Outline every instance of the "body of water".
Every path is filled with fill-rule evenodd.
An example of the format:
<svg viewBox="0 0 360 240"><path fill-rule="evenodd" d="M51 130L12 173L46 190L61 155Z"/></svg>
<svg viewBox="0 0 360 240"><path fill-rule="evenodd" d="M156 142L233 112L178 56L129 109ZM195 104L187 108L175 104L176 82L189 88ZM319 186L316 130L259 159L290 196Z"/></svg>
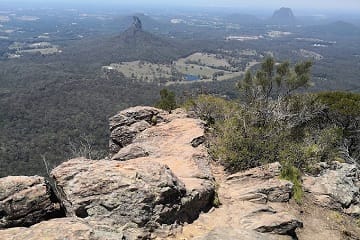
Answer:
<svg viewBox="0 0 360 240"><path fill-rule="evenodd" d="M190 81L195 81L200 80L199 76L187 74L185 76L185 80Z"/></svg>

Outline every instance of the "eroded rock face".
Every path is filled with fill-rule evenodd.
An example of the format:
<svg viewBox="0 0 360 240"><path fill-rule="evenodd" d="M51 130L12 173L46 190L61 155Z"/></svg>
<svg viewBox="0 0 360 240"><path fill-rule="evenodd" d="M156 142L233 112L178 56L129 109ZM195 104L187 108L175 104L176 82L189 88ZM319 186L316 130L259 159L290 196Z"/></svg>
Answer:
<svg viewBox="0 0 360 240"><path fill-rule="evenodd" d="M142 107L138 106L124 110L120 112L114 116L110 118L110 133L111 131L109 146L111 154L115 154L122 148L130 144L136 136L139 133L152 126L153 125L164 121L163 116L167 116L167 112L151 107Z"/></svg>
<svg viewBox="0 0 360 240"><path fill-rule="evenodd" d="M211 208L215 189L214 179L211 172L207 150L203 145L204 139L203 121L196 119L188 118L184 111L176 110L171 114L152 107L135 107L123 111L110 119L111 141L111 149L120 149L117 153L112 156L112 160L103 160L95 161L82 158L74 159L62 164L53 170L51 174L55 180L68 216L83 218L92 225L102 223L102 227L109 228L107 232L123 232L118 230L131 222L138 229L142 228L148 231L158 231L162 225L194 221L202 211L206 211Z"/></svg>
<svg viewBox="0 0 360 240"><path fill-rule="evenodd" d="M69 216L75 216L86 219L109 222L109 226L119 227L129 223L134 223L139 227L145 227L158 224L170 224L174 222L181 207L181 199L185 196L186 191L184 186L166 165L152 162L141 159L131 160L123 162L102 160L98 161L89 160L82 158L77 158L64 163L59 166L52 171L52 175L56 181L58 187L63 194L63 201Z"/></svg>
<svg viewBox="0 0 360 240"><path fill-rule="evenodd" d="M54 217L61 217L62 213L60 208L60 204L56 201L50 187L43 177L33 176L34 177L20 176L10 176L0 179L0 229L5 228L23 226L29 226L44 220Z"/></svg>
<svg viewBox="0 0 360 240"><path fill-rule="evenodd" d="M142 30L142 23L140 19L136 16L133 16L133 22L132 27L138 30Z"/></svg>
<svg viewBox="0 0 360 240"><path fill-rule="evenodd" d="M150 126L142 131L138 131L127 146L121 148L117 153L112 156L112 160L117 160L122 161L132 159L142 159L145 161L162 164L166 164L184 185L186 190L186 194L182 199L182 204L180 212L178 216L178 221L185 222L190 222L197 218L200 212L208 210L211 206L212 199L214 195L214 179L211 172L210 165L210 160L206 149L204 145L204 125L201 120L187 117L187 113L179 109L170 114L157 109L136 107L123 111L110 119L110 128L114 128L114 126L124 126L125 122L130 123L132 127L136 123L135 120L148 122L156 120L156 124Z"/></svg>
<svg viewBox="0 0 360 240"><path fill-rule="evenodd" d="M209 213L201 215L192 225L188 225L184 227L182 235L178 235L177 239L186 238L190 239L194 235L198 237L194 239L292 239L296 234L296 229L303 227L302 221L287 211L286 205L290 199L293 185L287 181L279 179L281 168L280 163L274 163L266 166L250 169L250 170L224 177L225 173L221 173L218 177L217 181L219 185L218 193L219 199L222 204L219 208L213 210ZM219 166L220 172L224 170Z"/></svg>
<svg viewBox="0 0 360 240"><path fill-rule="evenodd" d="M310 176L304 177L303 182L304 189L315 197L316 203L322 206L337 210L343 211L351 215L360 216L360 169L355 165L351 164L334 162L330 165L324 164L320 165L323 169L319 175L320 176Z"/></svg>

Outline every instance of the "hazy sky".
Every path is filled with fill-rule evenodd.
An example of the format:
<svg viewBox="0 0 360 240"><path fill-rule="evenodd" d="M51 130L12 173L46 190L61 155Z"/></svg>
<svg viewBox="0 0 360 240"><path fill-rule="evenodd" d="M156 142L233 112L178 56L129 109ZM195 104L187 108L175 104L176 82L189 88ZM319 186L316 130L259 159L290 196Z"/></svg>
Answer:
<svg viewBox="0 0 360 240"><path fill-rule="evenodd" d="M119 5L123 4L128 5L139 5L137 4L152 6L157 6L161 5L168 6L174 5L175 6L195 6L218 7L252 8L258 8L265 9L263 8L275 9L283 6L286 7L290 7L296 9L332 10L350 10L354 12L358 11L360 16L360 0L130 0L132 1L126 0L26 0L0 0L0 11L1 9L1 2L6 2L10 3L19 2L25 2L30 5L33 2L43 2L47 4L54 2L64 4L69 3L100 4L104 5L109 4L115 4Z"/></svg>
<svg viewBox="0 0 360 240"><path fill-rule="evenodd" d="M325 8L340 9L353 9L355 8L360 10L360 0L190 0L172 1L159 0L150 2L155 2L169 4L169 2L173 2L174 4L191 5L201 5L216 6L239 7L243 6L260 7L275 7L275 8L283 6L298 8L315 8L320 9ZM134 0L134 2L149 2L142 0Z"/></svg>

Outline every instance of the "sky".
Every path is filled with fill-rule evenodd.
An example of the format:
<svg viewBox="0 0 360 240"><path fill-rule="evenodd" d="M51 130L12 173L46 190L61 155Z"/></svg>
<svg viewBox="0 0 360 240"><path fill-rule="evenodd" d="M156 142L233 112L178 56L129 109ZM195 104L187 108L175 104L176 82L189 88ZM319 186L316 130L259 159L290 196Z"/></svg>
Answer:
<svg viewBox="0 0 360 240"><path fill-rule="evenodd" d="M165 4L172 2L175 4L189 5L198 6L205 5L209 6L228 7L239 7L243 6L260 7L278 8L282 6L286 7L299 8L313 8L322 9L326 8L337 9L353 9L355 8L359 10L359 16L360 14L360 0L186 0L176 1L154 0L150 2L157 2ZM133 0L135 1L144 3L149 1Z"/></svg>
<svg viewBox="0 0 360 240"><path fill-rule="evenodd" d="M330 10L336 11L337 10L350 10L354 12L358 11L360 16L360 0L130 0L132 1L126 0L0 0L0 10L1 8L1 2L6 2L10 3L19 2L25 2L28 4L41 2L46 4L55 3L66 5L66 3L75 4L73 3L82 4L96 4L107 5L105 4L128 5L130 4L135 5L160 6L165 6L202 7L207 6L205 7L242 8L247 9L251 8L268 9L276 9L282 7L290 7L295 9Z"/></svg>

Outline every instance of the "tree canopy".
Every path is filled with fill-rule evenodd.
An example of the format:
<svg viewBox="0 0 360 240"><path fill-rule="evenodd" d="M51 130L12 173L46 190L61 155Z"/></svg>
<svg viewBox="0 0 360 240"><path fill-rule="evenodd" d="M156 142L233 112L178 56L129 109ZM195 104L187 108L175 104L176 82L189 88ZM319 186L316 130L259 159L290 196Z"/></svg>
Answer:
<svg viewBox="0 0 360 240"><path fill-rule="evenodd" d="M154 105L159 108L170 112L176 108L177 108L175 93L165 88L161 90L160 91L160 100Z"/></svg>
<svg viewBox="0 0 360 240"><path fill-rule="evenodd" d="M310 73L312 65L312 62L308 61L297 63L293 68L288 61L277 63L273 58L269 57L261 64L261 68L253 74L250 70L246 71L244 78L238 83L238 87L243 96L244 99L249 103L260 100L264 100L266 102L273 98L282 98L287 97L296 90L311 86L311 80Z"/></svg>

